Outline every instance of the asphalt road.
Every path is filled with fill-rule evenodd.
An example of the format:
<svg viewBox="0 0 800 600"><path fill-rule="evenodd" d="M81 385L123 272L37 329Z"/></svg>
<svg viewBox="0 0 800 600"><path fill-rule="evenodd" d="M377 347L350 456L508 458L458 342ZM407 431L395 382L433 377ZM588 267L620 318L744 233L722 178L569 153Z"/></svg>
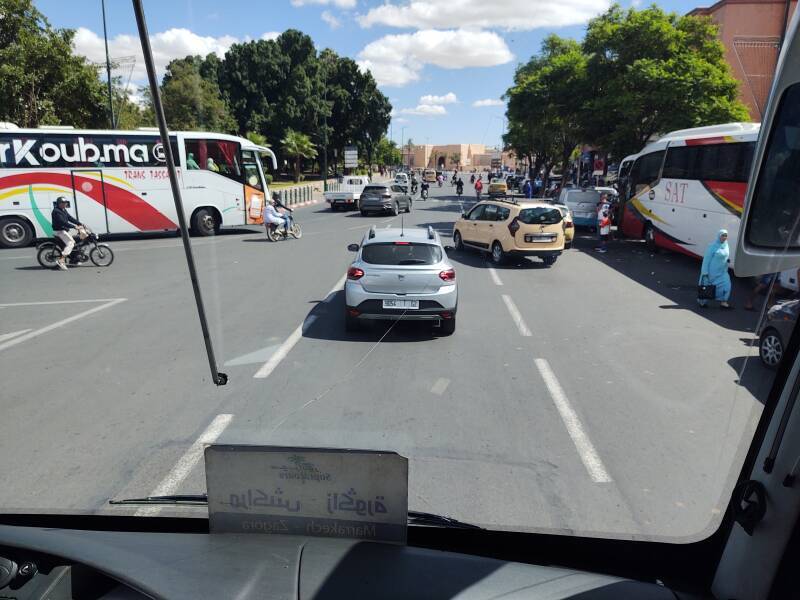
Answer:
<svg viewBox="0 0 800 600"><path fill-rule="evenodd" d="M346 244L359 241L369 226L432 226L447 238L462 206L448 185L401 217L332 213L321 203L296 210L304 232L303 239L270 244L259 229L226 232L213 239L193 239L217 357L231 381L223 388L212 385L179 238L169 235L111 240L117 259L109 269L82 266L65 273L39 269L32 249L0 251L0 415L0 507L5 512L130 512L135 509L110 507L107 499L162 493L197 493L205 489L200 450L204 441L369 448L397 451L410 458L410 507L498 529L565 531L619 537L698 539L715 527L766 397L771 377L759 364L752 345L757 313L696 309L694 299L698 263L670 253L650 255L639 242L613 241L607 254L597 254L589 232L583 232L552 268L527 258L493 270L479 253L447 251L456 266L459 288L458 330L452 337L439 337L418 323L381 324L359 334L344 333L342 279L351 257ZM738 283L733 301L742 304L744 288Z"/></svg>

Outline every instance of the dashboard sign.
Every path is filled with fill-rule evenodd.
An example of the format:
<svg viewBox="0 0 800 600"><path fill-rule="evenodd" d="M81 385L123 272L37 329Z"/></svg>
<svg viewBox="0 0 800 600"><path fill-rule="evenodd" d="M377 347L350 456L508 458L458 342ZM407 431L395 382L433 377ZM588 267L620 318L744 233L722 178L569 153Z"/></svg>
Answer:
<svg viewBox="0 0 800 600"><path fill-rule="evenodd" d="M205 459L210 529L211 533L262 533L350 538L405 543L408 507L408 460L393 452L378 451L213 444L205 449Z"/></svg>

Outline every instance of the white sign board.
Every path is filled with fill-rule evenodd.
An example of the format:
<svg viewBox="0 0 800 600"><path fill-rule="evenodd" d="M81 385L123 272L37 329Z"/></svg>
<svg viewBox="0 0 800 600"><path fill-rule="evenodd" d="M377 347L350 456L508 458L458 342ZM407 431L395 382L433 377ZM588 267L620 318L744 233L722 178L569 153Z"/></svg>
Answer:
<svg viewBox="0 0 800 600"><path fill-rule="evenodd" d="M352 538L402 543L406 541L408 502L408 460L393 452L235 445L211 445L205 449L206 475L210 532L263 533Z"/></svg>
<svg viewBox="0 0 800 600"><path fill-rule="evenodd" d="M345 168L356 168L358 165L358 150L356 146L347 146L344 150L344 154Z"/></svg>

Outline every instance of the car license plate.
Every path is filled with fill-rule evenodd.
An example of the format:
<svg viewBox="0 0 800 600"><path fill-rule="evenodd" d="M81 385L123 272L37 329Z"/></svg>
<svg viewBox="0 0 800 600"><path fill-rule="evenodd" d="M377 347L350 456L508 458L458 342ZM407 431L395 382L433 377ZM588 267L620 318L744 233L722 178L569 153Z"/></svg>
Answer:
<svg viewBox="0 0 800 600"><path fill-rule="evenodd" d="M419 300L385 299L383 302L383 308L386 309L413 309L411 310L419 309Z"/></svg>
<svg viewBox="0 0 800 600"><path fill-rule="evenodd" d="M526 234L524 237L524 241L527 243L549 243L554 241L556 236L552 234Z"/></svg>

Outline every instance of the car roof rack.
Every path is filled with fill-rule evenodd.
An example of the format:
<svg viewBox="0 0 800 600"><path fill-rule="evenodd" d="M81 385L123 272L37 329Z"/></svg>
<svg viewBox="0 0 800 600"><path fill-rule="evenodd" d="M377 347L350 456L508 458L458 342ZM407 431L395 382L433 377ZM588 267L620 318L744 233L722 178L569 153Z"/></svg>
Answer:
<svg viewBox="0 0 800 600"><path fill-rule="evenodd" d="M429 225L427 229L428 239L435 239L435 233L433 227Z"/></svg>
<svg viewBox="0 0 800 600"><path fill-rule="evenodd" d="M372 225L369 230L368 235L368 239L372 239L375 237L376 233L376 229L374 225Z"/></svg>

